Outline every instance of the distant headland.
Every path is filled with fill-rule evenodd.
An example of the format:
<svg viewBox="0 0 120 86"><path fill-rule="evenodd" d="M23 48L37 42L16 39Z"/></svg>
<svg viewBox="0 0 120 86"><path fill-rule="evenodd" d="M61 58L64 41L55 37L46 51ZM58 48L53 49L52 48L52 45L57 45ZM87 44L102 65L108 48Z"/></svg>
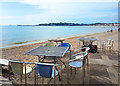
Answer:
<svg viewBox="0 0 120 86"><path fill-rule="evenodd" d="M63 23L59 22L61 23L46 23L35 25L16 25L19 26L119 26L119 23L96 23L86 24L80 23L82 24L76 23Z"/></svg>

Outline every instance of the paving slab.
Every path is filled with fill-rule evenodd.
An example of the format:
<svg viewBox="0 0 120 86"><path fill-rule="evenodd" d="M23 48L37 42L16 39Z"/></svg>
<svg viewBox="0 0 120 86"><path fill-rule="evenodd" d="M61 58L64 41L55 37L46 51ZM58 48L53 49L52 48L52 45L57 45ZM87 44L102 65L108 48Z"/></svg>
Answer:
<svg viewBox="0 0 120 86"><path fill-rule="evenodd" d="M112 67L108 67L107 69L109 76L110 77L113 84L118 84L118 71L117 73L118 69L117 71L116 69Z"/></svg>
<svg viewBox="0 0 120 86"><path fill-rule="evenodd" d="M12 84L8 79L1 76L0 77L0 86L3 85L12 85Z"/></svg>

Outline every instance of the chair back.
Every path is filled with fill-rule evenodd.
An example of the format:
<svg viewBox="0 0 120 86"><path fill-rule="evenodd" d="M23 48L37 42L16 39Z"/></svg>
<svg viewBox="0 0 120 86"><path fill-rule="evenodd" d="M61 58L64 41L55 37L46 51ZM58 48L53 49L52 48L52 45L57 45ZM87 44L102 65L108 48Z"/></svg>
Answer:
<svg viewBox="0 0 120 86"><path fill-rule="evenodd" d="M8 66L9 62L7 59L1 59L0 57L0 63L1 65L5 65Z"/></svg>
<svg viewBox="0 0 120 86"><path fill-rule="evenodd" d="M107 41L108 45L113 45L113 40L109 39Z"/></svg>
<svg viewBox="0 0 120 86"><path fill-rule="evenodd" d="M111 46L113 46L114 41L112 40Z"/></svg>
<svg viewBox="0 0 120 86"><path fill-rule="evenodd" d="M85 52L87 52L88 53L90 49L89 47L85 47Z"/></svg>
<svg viewBox="0 0 120 86"><path fill-rule="evenodd" d="M23 63L21 63L17 61L9 61L10 63L10 65L14 74L17 75L23 75Z"/></svg>
<svg viewBox="0 0 120 86"><path fill-rule="evenodd" d="M68 53L70 49L70 43L61 43L61 47L69 47L67 51Z"/></svg>
<svg viewBox="0 0 120 86"><path fill-rule="evenodd" d="M37 63L36 65L38 72L41 77L47 78L51 78L52 77L52 73L53 65L51 65L43 63Z"/></svg>
<svg viewBox="0 0 120 86"><path fill-rule="evenodd" d="M82 60L83 64L84 65L86 61L88 53L86 51L84 54L82 53L78 53L71 56L71 58L75 57L81 55L79 54L83 54L84 55L82 57L73 59L69 60L69 62L80 60L81 60L81 58L84 58Z"/></svg>
<svg viewBox="0 0 120 86"><path fill-rule="evenodd" d="M88 53L86 51L83 56L83 66L85 64L87 57Z"/></svg>
<svg viewBox="0 0 120 86"><path fill-rule="evenodd" d="M56 43L52 42L48 43L46 43L46 46L50 46L55 47L56 45Z"/></svg>

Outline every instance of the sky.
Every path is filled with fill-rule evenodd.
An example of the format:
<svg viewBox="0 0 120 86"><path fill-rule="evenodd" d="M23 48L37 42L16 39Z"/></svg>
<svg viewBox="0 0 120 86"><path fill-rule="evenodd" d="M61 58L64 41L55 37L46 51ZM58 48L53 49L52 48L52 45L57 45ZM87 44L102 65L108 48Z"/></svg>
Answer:
<svg viewBox="0 0 120 86"><path fill-rule="evenodd" d="M14 25L23 24L34 25L42 23L57 23L61 22L82 23L99 23L97 22L106 23L113 23L118 22L118 0L0 0L0 24L5 25Z"/></svg>

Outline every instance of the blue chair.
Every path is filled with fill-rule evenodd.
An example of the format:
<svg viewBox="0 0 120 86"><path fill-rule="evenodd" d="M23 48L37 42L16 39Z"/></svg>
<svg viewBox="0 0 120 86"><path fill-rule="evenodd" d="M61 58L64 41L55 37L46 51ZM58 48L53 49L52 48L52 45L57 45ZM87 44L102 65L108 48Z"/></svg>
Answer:
<svg viewBox="0 0 120 86"><path fill-rule="evenodd" d="M45 78L51 78L49 82L48 81L48 85L52 79L55 78L56 75L60 76L59 75L59 73L60 69L58 72L57 66L61 66L62 67L60 64L56 64L42 63L38 63L37 61L36 66L36 67L38 71L40 77ZM61 69L62 69L62 68L61 67ZM43 81L43 83L44 83L44 82Z"/></svg>
<svg viewBox="0 0 120 86"><path fill-rule="evenodd" d="M61 43L61 47L69 47L67 51L66 52L66 53L70 52L71 45L69 44L71 43Z"/></svg>

